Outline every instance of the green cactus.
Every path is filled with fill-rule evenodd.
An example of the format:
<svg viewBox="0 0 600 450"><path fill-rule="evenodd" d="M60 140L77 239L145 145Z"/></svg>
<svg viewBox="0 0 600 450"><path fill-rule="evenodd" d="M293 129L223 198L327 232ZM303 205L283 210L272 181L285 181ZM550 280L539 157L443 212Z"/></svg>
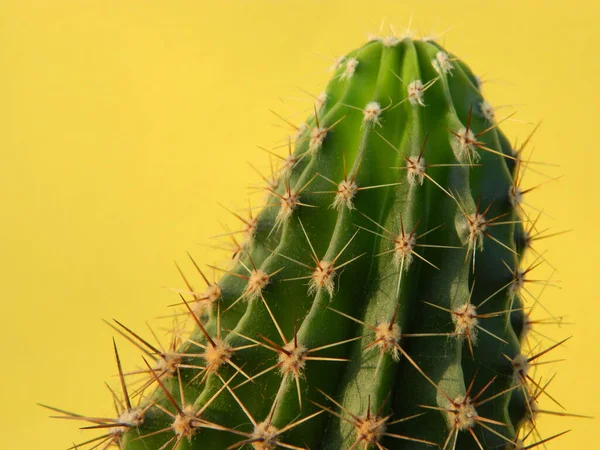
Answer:
<svg viewBox="0 0 600 450"><path fill-rule="evenodd" d="M267 203L258 216L241 217L246 242L236 248L232 265L215 284L208 281L196 260L191 260L208 289L198 294L184 275L189 294L180 296L191 335L176 331L169 350L160 350L117 320L111 326L143 351L145 382L127 387L115 345L120 382L119 417L113 420L81 416L53 408L63 416L87 421L106 432L90 443L94 449L114 445L125 450L253 448L257 450L286 449L501 449L526 448L519 439L533 418L537 398L545 391L527 373L533 357L523 357L520 347L528 328L521 289L527 271L518 267L530 242L519 212L522 193L518 187L520 156L497 127L492 109L482 95L479 81L465 64L431 40L385 38L373 40L337 61L334 75L315 105L315 112L296 132L293 149L267 188Z"/></svg>

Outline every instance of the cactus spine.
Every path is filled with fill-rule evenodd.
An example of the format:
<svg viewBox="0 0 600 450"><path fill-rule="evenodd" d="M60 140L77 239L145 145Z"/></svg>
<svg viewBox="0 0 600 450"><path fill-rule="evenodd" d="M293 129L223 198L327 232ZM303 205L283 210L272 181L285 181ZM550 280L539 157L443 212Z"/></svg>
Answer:
<svg viewBox="0 0 600 450"><path fill-rule="evenodd" d="M532 423L536 399L544 391L527 373L533 358L522 355L521 346L526 331L521 290L525 275L519 264L529 244L519 213L522 192L516 190L520 159L496 124L491 106L483 99L478 80L466 65L433 41L389 38L375 39L337 61L334 75L305 124L297 128L294 148L267 189L266 205L257 217L242 218L246 243L237 247L233 264L216 283L208 282L196 260L191 260L208 287L206 291L182 296L182 306L194 331L187 338L176 332L169 350L160 350L118 321L110 325L144 352L145 383L127 388L115 345L119 373L122 381L119 418L113 420L89 418L58 410L63 415L89 421L108 431L91 445L132 450L253 448L257 450L287 449L501 449L524 448L521 429Z"/></svg>

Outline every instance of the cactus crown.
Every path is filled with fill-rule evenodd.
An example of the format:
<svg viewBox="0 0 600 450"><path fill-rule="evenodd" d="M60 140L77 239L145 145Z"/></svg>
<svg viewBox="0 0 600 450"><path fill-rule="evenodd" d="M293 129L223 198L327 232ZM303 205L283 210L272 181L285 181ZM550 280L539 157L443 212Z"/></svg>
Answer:
<svg viewBox="0 0 600 450"><path fill-rule="evenodd" d="M518 187L523 147L515 150L499 129L491 105L483 99L478 78L459 60L433 41L390 37L371 41L336 61L334 75L323 94L316 98L314 114L295 129L294 146L266 187L266 205L256 217L235 214L242 223L239 233L230 234L236 246L230 268L213 267L224 274L217 282L210 282L194 259L190 259L207 290L198 293L180 269L188 290L181 298L184 321L192 330L189 336L177 328L169 349L160 349L118 321L110 326L144 353L143 382L127 386L116 345L114 349L121 382L121 395L114 394L119 411L115 419L85 417L52 408L65 417L85 420L106 431L100 438L88 441L92 448L151 449L385 449L511 449L536 447L537 443L522 444L533 432L537 400L546 390L528 368L554 347L526 357L526 336L531 323L524 311L524 284L529 269L520 269L523 254L532 244L520 212L523 193Z"/></svg>

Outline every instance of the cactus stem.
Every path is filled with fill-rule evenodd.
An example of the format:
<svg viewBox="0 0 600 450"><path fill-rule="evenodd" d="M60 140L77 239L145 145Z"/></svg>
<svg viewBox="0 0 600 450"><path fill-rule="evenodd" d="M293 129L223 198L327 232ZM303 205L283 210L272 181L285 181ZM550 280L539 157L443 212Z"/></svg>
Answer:
<svg viewBox="0 0 600 450"><path fill-rule="evenodd" d="M387 423L391 415L381 417L381 412L386 403L384 402L378 412L372 416L371 407L371 399L368 395L367 411L365 415L359 417L351 412L323 391L317 388L318 391L331 402L335 404L341 411L350 417L350 419L334 411L327 407L315 402L310 401L322 410L328 412L353 426L356 436L354 443L347 450L353 450L363 443L365 450L374 445L380 450L388 450L379 442L383 436L387 436L398 439L422 443L429 445L436 446L436 444L432 442L403 435L386 432L386 426L413 419L423 414L419 414Z"/></svg>
<svg viewBox="0 0 600 450"><path fill-rule="evenodd" d="M483 116L489 124L494 124L495 122L495 108L491 104L484 100L484 101L480 102L479 105L479 109Z"/></svg>
<svg viewBox="0 0 600 450"><path fill-rule="evenodd" d="M391 318L387 324L386 321L381 321L374 327L360 321L359 322L372 330L375 334L375 339L364 347L363 350L368 350L372 348L379 348L380 356L377 368L378 368L385 353L390 353L394 361L399 361L400 355L396 345L400 340L402 336L400 326L396 323L396 318L399 305L397 305ZM376 368L374 379L378 371Z"/></svg>
<svg viewBox="0 0 600 450"><path fill-rule="evenodd" d="M447 53L442 51L437 52L434 60L432 60L432 64L434 68L440 75L444 74L452 76L452 72L454 68L453 64L451 63L452 59L450 59Z"/></svg>
<svg viewBox="0 0 600 450"><path fill-rule="evenodd" d="M426 106L423 100L424 92L425 88L421 80L417 79L409 83L407 87L408 95L409 102L414 106L418 105L422 106Z"/></svg>
<svg viewBox="0 0 600 450"><path fill-rule="evenodd" d="M537 255L527 268L523 269L518 266L518 262L515 263L515 269L511 268L503 259L502 262L512 275L512 278L510 290L514 296L523 291L527 292L531 297L531 293L525 289L525 283L536 284L540 284L545 287L549 286L559 288L557 284L552 283L548 280L536 280L528 278L527 275L532 271L545 262L545 260L542 253Z"/></svg>
<svg viewBox="0 0 600 450"><path fill-rule="evenodd" d="M412 261L412 257L415 256L428 264L438 270L439 268L419 254L415 252L414 247L444 248L453 249L460 249L463 247L428 244L422 244L418 243L419 239L442 227L441 224L419 235L415 236L416 230L420 221L418 219L413 229L408 235L405 231L402 217L400 217L400 233L396 235L371 218L359 211L360 214L381 229L386 232L389 236L384 235L358 225L356 227L388 240L394 244L393 248L374 255L376 257L394 252L394 256L393 260L397 267L401 266L400 274L404 270L408 270L409 266Z"/></svg>
<svg viewBox="0 0 600 450"><path fill-rule="evenodd" d="M256 346L256 344L246 345L234 348L221 338L220 308L218 305L217 316L217 338L212 338L209 334L187 302L182 296L181 298L192 317L194 321L208 341L209 345L204 345L188 338L188 342L195 346L202 348L205 352L200 355L205 361L207 365L187 383L186 387L198 378L202 376L200 384L204 382L207 376L219 370L219 368L225 364L229 364L236 372L240 373L248 379L251 378L242 369L231 360L231 357L235 352ZM189 354L186 356L197 356Z"/></svg>
<svg viewBox="0 0 600 450"><path fill-rule="evenodd" d="M511 248L498 239L493 236L487 231L488 227L500 225L505 225L502 222L494 223L499 219L511 213L506 213L487 219L485 216L492 206L491 202L483 212L479 211L480 206L478 200L474 214L470 214L466 212L466 207L462 205L460 195L456 193L458 200L455 201L465 220L468 233L466 241L467 247L467 251L465 255L465 263L470 253L472 253L472 261L473 273L475 270L475 255L477 250L483 251L483 240L485 236L513 254L518 256L515 250Z"/></svg>
<svg viewBox="0 0 600 450"><path fill-rule="evenodd" d="M307 151L303 152L298 155L294 155L292 149L291 138L288 138L288 155L283 160L281 169L281 175L284 179L288 179L290 177L293 170L296 166L308 153Z"/></svg>
<svg viewBox="0 0 600 450"><path fill-rule="evenodd" d="M382 125L379 118L383 110L378 102L368 102L363 111L364 116L363 119L363 125L372 123L382 127Z"/></svg>
<svg viewBox="0 0 600 450"><path fill-rule="evenodd" d="M257 268L250 254L246 251L247 254L252 266L252 270L240 260L240 264L246 269L249 274L248 276L214 266L208 265L209 267L239 278L247 280L247 284L245 289L241 295L223 312L225 312L234 307L237 303L243 299L251 301L257 298L261 295L263 290L271 281L272 277L284 269L284 266L269 274L262 270Z"/></svg>
<svg viewBox="0 0 600 450"><path fill-rule="evenodd" d="M175 441L174 449L184 437L190 438L196 432L194 423L195 413L193 406L185 403L183 389L181 385L181 378L179 370L177 372L181 396L181 405L179 405L166 387L153 371L151 372L157 383L171 404L175 409L177 414L174 414L164 407L158 404L155 405L173 419L173 423L168 427L140 437L141 439L172 430L176 434L160 448L165 449L171 442ZM151 371L151 367L143 356L142 359Z"/></svg>
<svg viewBox="0 0 600 450"><path fill-rule="evenodd" d="M340 105L359 111L363 113L363 119L361 127L362 128L366 125L373 124L377 125L381 128L383 126L379 119L382 113L387 110L392 106L392 102L390 98L390 103L386 107L382 108L378 102L372 101L366 104L367 105L363 108L341 102L340 101Z"/></svg>
<svg viewBox="0 0 600 450"><path fill-rule="evenodd" d="M312 182L318 175L317 173L303 186L295 192L292 191L288 180L285 181L285 191L283 195L278 194L276 191L268 188L269 192L276 197L280 199L280 203L276 204L264 205L267 207L276 206L280 207L276 220L268 236L269 238L271 236L272 232L279 229L281 225L289 219L294 211L298 206L313 207L313 208L317 206L300 202L300 195Z"/></svg>
<svg viewBox="0 0 600 450"><path fill-rule="evenodd" d="M309 279L309 285L308 289L309 295L314 295L323 289L329 294L330 298L333 296L335 285L335 277L339 269L353 262L366 254L364 253L356 256L340 264L335 264L356 236L359 230L356 231L344 246L331 261L320 259L317 255L300 218L298 218L299 223L311 251L311 256L316 266L311 267L301 262L282 254L278 253L277 254L304 267L308 268L313 271L310 275L283 279L282 281L291 281Z"/></svg>
<svg viewBox="0 0 600 450"><path fill-rule="evenodd" d="M468 115L466 126L456 131L447 129L450 133L454 135L456 140L455 144L459 159L462 160L466 159L470 165L480 160L480 156L475 149L483 150L487 152L507 159L516 160L516 158L499 151L490 148L484 145L484 143L476 139L497 127L505 120L511 117L514 113L476 134L472 131L471 127L472 109L473 107L471 103Z"/></svg>
<svg viewBox="0 0 600 450"><path fill-rule="evenodd" d="M450 401L450 406L446 408L427 405L419 405L420 407L445 412L452 427L442 449L446 449L453 436L454 436L453 450L455 448L459 431L468 430L481 450L484 450L474 432L473 428L477 425L494 434L507 442L513 444L510 439L487 425L487 424L507 427L508 425L502 422L482 417L477 413L476 408L506 393L518 388L518 385L510 387L483 400L477 401L493 383L497 377L492 378L472 399L470 395L477 374L475 374L465 394L452 399L442 390L438 386L438 390Z"/></svg>
<svg viewBox="0 0 600 450"><path fill-rule="evenodd" d="M343 181L338 184L323 175L319 174L322 178L336 186L338 190L332 191L315 191L314 194L327 194L334 193L336 194L333 202L330 207L339 211L345 206L347 209L354 210L353 200L357 192L363 190L375 189L385 187L396 186L402 183L390 183L371 186L367 186L359 187L355 181L356 173L349 179L345 174Z"/></svg>
<svg viewBox="0 0 600 450"><path fill-rule="evenodd" d="M159 450L164 450L174 441L173 449L177 448L183 438L191 439L191 438L199 428L213 428L217 425L200 418L203 413L221 393L235 377L237 373L232 376L227 382L223 381L224 385L204 404L202 408L196 411L193 405L186 403L184 393L180 372L178 367L177 372L178 383L180 395L180 405L175 399L154 372L151 372L153 376L169 402L175 408L176 415L158 403L151 403L173 419L172 424L162 429L138 437L133 440L142 439L170 431L172 431L176 434L164 444ZM151 367L143 356L142 358L150 370Z"/></svg>
<svg viewBox="0 0 600 450"><path fill-rule="evenodd" d="M414 105L427 106L423 101L424 94L434 83L440 79L439 76L423 84L421 80L415 80L408 85L407 88L409 101Z"/></svg>
<svg viewBox="0 0 600 450"><path fill-rule="evenodd" d="M373 377L375 380L385 353L389 353L396 362L400 359L400 354L404 355L415 368L432 384L437 388L437 385L431 380L405 351L399 344L400 339L404 337L436 337L443 336L447 337L453 335L450 333L421 333L401 334L401 328L395 323L399 304L397 305L389 322L383 321L373 325L369 324L329 306L325 306L332 311L369 329L375 334L374 338L370 343L363 347L363 350L369 350L372 348L379 348L380 355L378 361Z"/></svg>
<svg viewBox="0 0 600 450"><path fill-rule="evenodd" d="M428 137L427 135L418 157L417 157L415 161L415 157L403 157L406 161L406 166L396 167L397 166L390 167L391 169L402 170L407 170L407 178L410 185L423 184L424 178L426 178L439 188L452 199L456 201L455 197L437 182L432 177L426 173L426 168L437 167L472 167L481 166L477 164L425 164L425 160L423 159L423 155ZM382 135L375 131L374 132L394 150L399 153L401 152Z"/></svg>
<svg viewBox="0 0 600 450"><path fill-rule="evenodd" d="M427 83L423 84L421 80L418 79L411 82L407 85L398 74L391 69L389 69L390 71L400 82L406 86L407 92L407 96L391 107L390 112L404 103L408 100L411 105L415 106L419 105L425 107L426 105L423 101L424 92L434 85L434 83L440 79L439 76L428 81Z"/></svg>
<svg viewBox="0 0 600 450"><path fill-rule="evenodd" d="M477 310L481 305L477 307L471 303L469 297L468 301L452 309L448 309L438 305L425 301L423 303L436 308L447 312L451 315L451 319L455 326L455 330L447 335L460 338L466 337L471 356L474 358L474 353L473 348L477 343L477 339L478 331L481 331L498 340L503 343L507 344L507 341L501 338L495 334L484 328L479 324L479 320L496 317L513 310L506 310L483 314L478 314ZM482 304L490 298L489 296Z"/></svg>
<svg viewBox="0 0 600 450"><path fill-rule="evenodd" d="M340 80L350 80L354 75L356 71L357 65L358 67L359 63L358 59L354 58L349 58L349 59L345 61L345 68L343 72L342 72L340 76Z"/></svg>
<svg viewBox="0 0 600 450"><path fill-rule="evenodd" d="M273 417L277 403L277 399L273 402L270 413L265 421L258 423L251 414L242 402L230 387L226 386L228 390L252 424L254 428L253 433L247 433L228 428L227 430L236 434L249 438L239 442L228 447L227 450L238 448L250 443L255 450L270 450L279 447L295 450L303 450L303 448L284 443L280 439L281 435L293 428L323 413L323 411L318 411L310 415L296 421L290 423L283 428L279 429L272 425Z"/></svg>
<svg viewBox="0 0 600 450"><path fill-rule="evenodd" d="M537 225L544 212L527 204L528 194L556 179L546 175L540 184L526 188L522 182L524 171L536 166L530 143L539 123L521 145L512 145L497 127L515 114L499 117L497 108L483 100L479 82L468 66L434 42L400 38L390 25L391 35L378 38L339 60L334 77L322 94L300 99L312 103L310 117L297 125L295 116L275 113L275 126L294 134L266 149L272 171L265 176L249 163L264 181L252 189L262 196L259 207L223 209L235 217L236 228L221 227L234 264L208 266L224 275L212 283L187 253L207 287L196 289L197 280L175 262L184 289L173 289L180 297L168 346L163 347L152 328L149 342L116 320L108 325L143 352L144 370L124 372L114 339L113 344L120 386L111 391L117 418L87 417L51 408L62 418L89 422L88 429L104 428L103 435L81 444L101 450L114 446L129 450L175 450L207 448L385 450L444 445L444 450L471 449L523 450L544 444L536 428L537 414L572 416L548 392L551 381L534 375L536 367L561 360L549 354L567 340L540 345L528 331L537 323L561 323L538 300L548 286L557 286L551 275L545 280L530 274L544 262L546 253L531 248L538 240L555 235ZM301 410L316 388L324 395L323 405ZM558 405L558 411L541 410L537 400L545 395ZM551 317L547 320L531 320L538 303ZM394 424L428 414L405 426ZM354 158L348 167L345 151ZM534 257L525 259L530 248Z"/></svg>
<svg viewBox="0 0 600 450"><path fill-rule="evenodd" d="M321 127L319 123L318 113L315 105L314 111L314 115L316 126L312 127L309 125L306 126L310 129L310 134L308 138L309 142L308 154L314 154L319 151L328 133L337 125L343 120L344 120L346 116L343 116L331 125L327 127Z"/></svg>
<svg viewBox="0 0 600 450"><path fill-rule="evenodd" d="M423 185L425 177L425 172L428 166L423 158L422 157L422 152L417 158L413 157L406 157L406 167L399 167L394 169L407 169L407 178L410 185L413 186L417 184Z"/></svg>
<svg viewBox="0 0 600 450"><path fill-rule="evenodd" d="M300 343L298 339L296 326L294 326L294 335L292 340L288 341L275 318L264 297L262 297L265 306L283 342L283 346L279 345L265 336L260 335L261 339L267 344L248 338L245 338L253 342L279 354L277 363L271 366L236 386L235 389L273 370L278 368L285 380L289 376L293 376L296 384L298 397L299 407L302 411L302 400L300 384L300 378L303 374L306 361L320 361L343 362L350 361L346 358L339 358L312 356L310 354L326 349L355 341L362 338L362 336L356 337L310 349Z"/></svg>
<svg viewBox="0 0 600 450"><path fill-rule="evenodd" d="M528 409L529 419L532 423L537 413L541 412L537 406L537 402L540 395L544 394L552 401L564 410L564 406L548 393L547 388L554 376L543 386L533 378L528 373L529 367L544 363L534 363L535 360L553 350L567 341L569 337L530 357L526 357L520 353L512 359L505 354L503 355L511 364L513 368L513 375L518 384L521 388L527 400L526 404ZM544 411L544 413L558 415L562 415L576 417L588 417L583 416L558 412ZM531 384L534 390L532 392L528 383Z"/></svg>

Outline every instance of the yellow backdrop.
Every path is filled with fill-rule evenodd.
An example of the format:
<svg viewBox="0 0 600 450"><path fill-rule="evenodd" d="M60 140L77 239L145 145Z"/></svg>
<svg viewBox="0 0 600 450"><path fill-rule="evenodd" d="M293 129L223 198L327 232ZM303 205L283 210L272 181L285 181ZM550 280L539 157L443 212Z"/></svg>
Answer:
<svg viewBox="0 0 600 450"><path fill-rule="evenodd" d="M440 40L486 80L485 93L501 117L517 110L514 120L504 123L509 135L522 141L538 120L544 121L534 140L535 158L561 166L534 166L550 176L565 176L527 195L527 202L545 211L541 221L553 231L574 230L537 244L558 271L553 279L561 286L544 292L544 305L573 325L539 328L554 339L575 335L554 357L569 360L549 366L550 373L558 372L551 390L570 412L600 416L600 389L594 371L598 365L598 321L600 317L598 212L600 154L595 139L600 123L598 7L581 0L565 2L509 0L497 1L354 1L283 0L159 1L3 0L0 5L0 256L1 339L5 365L1 370L0 447L10 449L63 449L90 436L74 423L48 419L48 412L34 404L40 402L91 415L111 414L111 397L103 382L116 383L110 330L100 319L118 318L136 330L145 327L144 321L164 314L175 297L161 286L183 287L172 260L187 265L185 251L210 264L225 255L205 246L216 243L209 237L223 231L220 224L236 222L216 202L235 208L244 206L249 186L260 181L247 162L268 173L269 159L256 145L275 146L289 131L268 109L275 110L299 122L310 113L311 98L299 88L318 95L329 75L326 70L337 56L361 44L369 32L377 33L382 19L403 34L412 16L412 29L422 34L443 34ZM546 434L573 428L570 434L548 445L549 449L597 448L597 422L548 416L541 423ZM121 355L128 369L139 364L137 353L122 342ZM544 179L534 174L523 182L526 188ZM543 403L547 409L558 410L551 402Z"/></svg>

